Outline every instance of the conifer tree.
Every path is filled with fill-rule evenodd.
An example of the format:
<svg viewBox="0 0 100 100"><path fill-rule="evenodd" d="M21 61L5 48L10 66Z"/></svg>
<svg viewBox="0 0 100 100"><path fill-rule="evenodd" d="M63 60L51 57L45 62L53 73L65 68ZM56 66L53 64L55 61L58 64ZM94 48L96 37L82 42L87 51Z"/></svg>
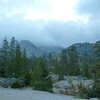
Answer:
<svg viewBox="0 0 100 100"><path fill-rule="evenodd" d="M89 58L87 52L85 52L83 57L83 61L81 71L83 75L84 76L90 78L91 76L90 71L91 73L89 62Z"/></svg>
<svg viewBox="0 0 100 100"><path fill-rule="evenodd" d="M68 59L67 52L66 50L62 50L60 63L62 68L63 75L68 75L69 69L69 63Z"/></svg>
<svg viewBox="0 0 100 100"><path fill-rule="evenodd" d="M22 66L22 55L20 46L18 42L17 42L16 46L15 59L15 64L14 68L15 66L14 72L15 70L15 76L17 76L21 75L22 68L21 70Z"/></svg>
<svg viewBox="0 0 100 100"><path fill-rule="evenodd" d="M14 37L12 37L11 40L9 49L10 53L10 62L9 71L8 69L10 76L13 76L15 68L14 69L15 63L15 58L16 46L16 41Z"/></svg>
<svg viewBox="0 0 100 100"><path fill-rule="evenodd" d="M24 75L25 74L25 72L26 74L29 69L29 62L30 62L27 56L26 50L25 47L22 53L22 67Z"/></svg>
<svg viewBox="0 0 100 100"><path fill-rule="evenodd" d="M95 43L94 50L94 59L95 57L94 62L94 70L93 68L94 74L97 76L95 77L100 77L100 41L99 41Z"/></svg>
<svg viewBox="0 0 100 100"><path fill-rule="evenodd" d="M1 50L1 56L0 54L1 58L1 64L2 62L1 66L4 73L3 77L4 76L7 76L8 72L7 74L7 71L9 67L9 59L10 61L9 56L9 44L5 36L5 40L4 38Z"/></svg>
<svg viewBox="0 0 100 100"><path fill-rule="evenodd" d="M58 59L59 58L55 58L54 60L53 67L53 73L59 75L59 80L62 80L64 77L64 71L63 67L61 63Z"/></svg>
<svg viewBox="0 0 100 100"><path fill-rule="evenodd" d="M75 46L71 46L70 50L69 48L69 53L70 67L69 74L72 75L80 75L80 71L78 59L77 51Z"/></svg>
<svg viewBox="0 0 100 100"><path fill-rule="evenodd" d="M46 91L51 91L52 86L52 82L50 77L49 76L48 68L47 67L45 63L42 58L38 58L35 69L34 68L34 72L32 78L32 84L34 88L34 89Z"/></svg>
<svg viewBox="0 0 100 100"><path fill-rule="evenodd" d="M10 47L10 54L11 60L14 60L15 58L16 44L16 41L14 37L11 38Z"/></svg>

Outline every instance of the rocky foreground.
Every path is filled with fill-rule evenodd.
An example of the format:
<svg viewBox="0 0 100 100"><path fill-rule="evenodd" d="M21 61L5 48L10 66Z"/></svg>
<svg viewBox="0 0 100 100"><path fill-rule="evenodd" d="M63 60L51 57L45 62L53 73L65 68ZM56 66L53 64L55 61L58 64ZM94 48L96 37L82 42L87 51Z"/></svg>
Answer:
<svg viewBox="0 0 100 100"><path fill-rule="evenodd" d="M64 95L58 94L54 94L46 92L39 91L35 91L31 89L27 88L29 89L16 89L4 88L0 88L0 100L88 100L86 99L81 99L75 98L71 96Z"/></svg>
<svg viewBox="0 0 100 100"><path fill-rule="evenodd" d="M38 91L32 90L31 88L27 88L23 87L20 89L12 89L11 87L17 80L20 84L24 84L24 80L23 79L9 78L4 78L0 77L0 100L12 100L10 99L15 100L86 100L88 99L79 99L74 97L82 97L80 96L79 95L80 92L78 87L80 84L81 82L88 90L89 86L91 88L93 85L94 81L92 80L87 79L86 77L78 76L70 76L64 77L64 80L59 80L59 76L57 75L51 75L51 77L53 81L54 85L53 83L53 93ZM95 98L90 98L89 100L100 100L96 98ZM83 94L81 95L86 95L84 94Z"/></svg>

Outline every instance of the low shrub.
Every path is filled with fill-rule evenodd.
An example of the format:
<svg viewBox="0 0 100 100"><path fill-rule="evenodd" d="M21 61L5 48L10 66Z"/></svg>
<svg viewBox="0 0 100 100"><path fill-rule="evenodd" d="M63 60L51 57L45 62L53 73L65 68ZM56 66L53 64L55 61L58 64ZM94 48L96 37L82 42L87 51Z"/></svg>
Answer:
<svg viewBox="0 0 100 100"><path fill-rule="evenodd" d="M25 75L24 80L25 86L29 86L31 82L32 78L32 74L29 72L28 71Z"/></svg>
<svg viewBox="0 0 100 100"><path fill-rule="evenodd" d="M36 80L32 83L33 89L37 90L44 91L52 92L52 88L53 88L52 84L52 80L48 79L47 80L45 79L39 79L41 80Z"/></svg>
<svg viewBox="0 0 100 100"><path fill-rule="evenodd" d="M21 88L25 86L25 84L20 81L17 80L17 81L12 84L11 88Z"/></svg>
<svg viewBox="0 0 100 100"><path fill-rule="evenodd" d="M94 83L92 87L90 89L89 87L87 88L82 84L81 84L78 86L79 90L79 96L85 98L93 98L97 97L95 98L100 98L100 80L96 79L95 81L94 79Z"/></svg>

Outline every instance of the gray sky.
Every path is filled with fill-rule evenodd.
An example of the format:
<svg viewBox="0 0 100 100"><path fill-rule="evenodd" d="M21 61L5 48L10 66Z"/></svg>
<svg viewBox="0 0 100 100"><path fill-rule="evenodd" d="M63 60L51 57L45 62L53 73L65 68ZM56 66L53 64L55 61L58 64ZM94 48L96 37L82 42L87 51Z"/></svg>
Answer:
<svg viewBox="0 0 100 100"><path fill-rule="evenodd" d="M0 37L1 41L5 36L9 39L13 36L20 40L29 40L38 45L51 45L66 46L66 47L74 43L81 42L94 42L100 39L100 27L99 29L100 23L100 0L0 0Z"/></svg>

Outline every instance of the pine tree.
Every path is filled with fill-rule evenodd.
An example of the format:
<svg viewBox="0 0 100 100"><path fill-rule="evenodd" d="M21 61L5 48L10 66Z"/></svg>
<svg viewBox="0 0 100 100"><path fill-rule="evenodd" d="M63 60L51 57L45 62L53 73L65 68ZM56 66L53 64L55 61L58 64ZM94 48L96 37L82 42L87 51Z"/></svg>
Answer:
<svg viewBox="0 0 100 100"><path fill-rule="evenodd" d="M69 69L69 63L68 59L67 52L66 50L62 50L60 63L62 68L63 75L68 75Z"/></svg>
<svg viewBox="0 0 100 100"><path fill-rule="evenodd" d="M12 37L11 40L9 49L10 53L10 63L9 70L8 71L10 76L13 76L15 68L14 69L15 63L15 58L16 46L16 41L14 37Z"/></svg>
<svg viewBox="0 0 100 100"><path fill-rule="evenodd" d="M64 77L64 71L63 67L61 63L58 59L59 58L55 58L53 64L53 73L59 75L59 80L62 80Z"/></svg>
<svg viewBox="0 0 100 100"><path fill-rule="evenodd" d="M94 62L94 70L93 68L94 74L97 76L95 77L100 77L100 41L99 41L95 43L94 50L94 59L95 57Z"/></svg>
<svg viewBox="0 0 100 100"><path fill-rule="evenodd" d="M68 75L69 69L69 63L68 59L67 52L66 50L62 50L60 57L56 57L54 60L54 62L53 67L54 65L53 71L54 73L59 75L59 79L63 79L64 77L64 75Z"/></svg>
<svg viewBox="0 0 100 100"><path fill-rule="evenodd" d="M15 76L17 76L17 77L23 74L21 74L22 70L21 67L22 69L22 55L20 46L18 42L17 42L16 46L15 59L15 67L14 65Z"/></svg>
<svg viewBox="0 0 100 100"><path fill-rule="evenodd" d="M0 77L5 77L6 72L5 68L2 57L2 51L0 47Z"/></svg>
<svg viewBox="0 0 100 100"><path fill-rule="evenodd" d="M15 59L15 55L16 45L16 41L14 37L11 38L10 47L10 54L11 60L14 60Z"/></svg>
<svg viewBox="0 0 100 100"><path fill-rule="evenodd" d="M25 47L22 53L22 67L24 75L25 74L25 72L26 74L29 69L29 62L30 62L27 56L26 50Z"/></svg>
<svg viewBox="0 0 100 100"><path fill-rule="evenodd" d="M2 55L1 53L2 57L2 58L4 62L8 62L9 60L9 45L7 40L6 37L3 41L3 44L1 49Z"/></svg>
<svg viewBox="0 0 100 100"><path fill-rule="evenodd" d="M90 68L88 55L87 52L85 52L83 58L83 62L81 70L82 69L81 71L83 75L84 76L90 78L91 76L90 72L91 72Z"/></svg>
<svg viewBox="0 0 100 100"><path fill-rule="evenodd" d="M7 71L9 67L9 59L10 61L9 56L9 44L6 38L6 36L4 40L3 39L3 44L1 50L1 56L0 54L1 58L0 56L1 60L1 66L4 73L3 77L4 76L7 76L8 72Z"/></svg>
<svg viewBox="0 0 100 100"><path fill-rule="evenodd" d="M32 84L34 88L34 89L46 91L51 91L52 86L52 82L50 76L49 78L49 73L46 65L42 58L39 58L37 61L36 66L34 70L34 72L32 78Z"/></svg>
<svg viewBox="0 0 100 100"><path fill-rule="evenodd" d="M70 47L72 48L69 49L69 57L70 65L69 74L72 75L80 75L80 69L78 60L78 56L77 51L75 46L74 45Z"/></svg>

